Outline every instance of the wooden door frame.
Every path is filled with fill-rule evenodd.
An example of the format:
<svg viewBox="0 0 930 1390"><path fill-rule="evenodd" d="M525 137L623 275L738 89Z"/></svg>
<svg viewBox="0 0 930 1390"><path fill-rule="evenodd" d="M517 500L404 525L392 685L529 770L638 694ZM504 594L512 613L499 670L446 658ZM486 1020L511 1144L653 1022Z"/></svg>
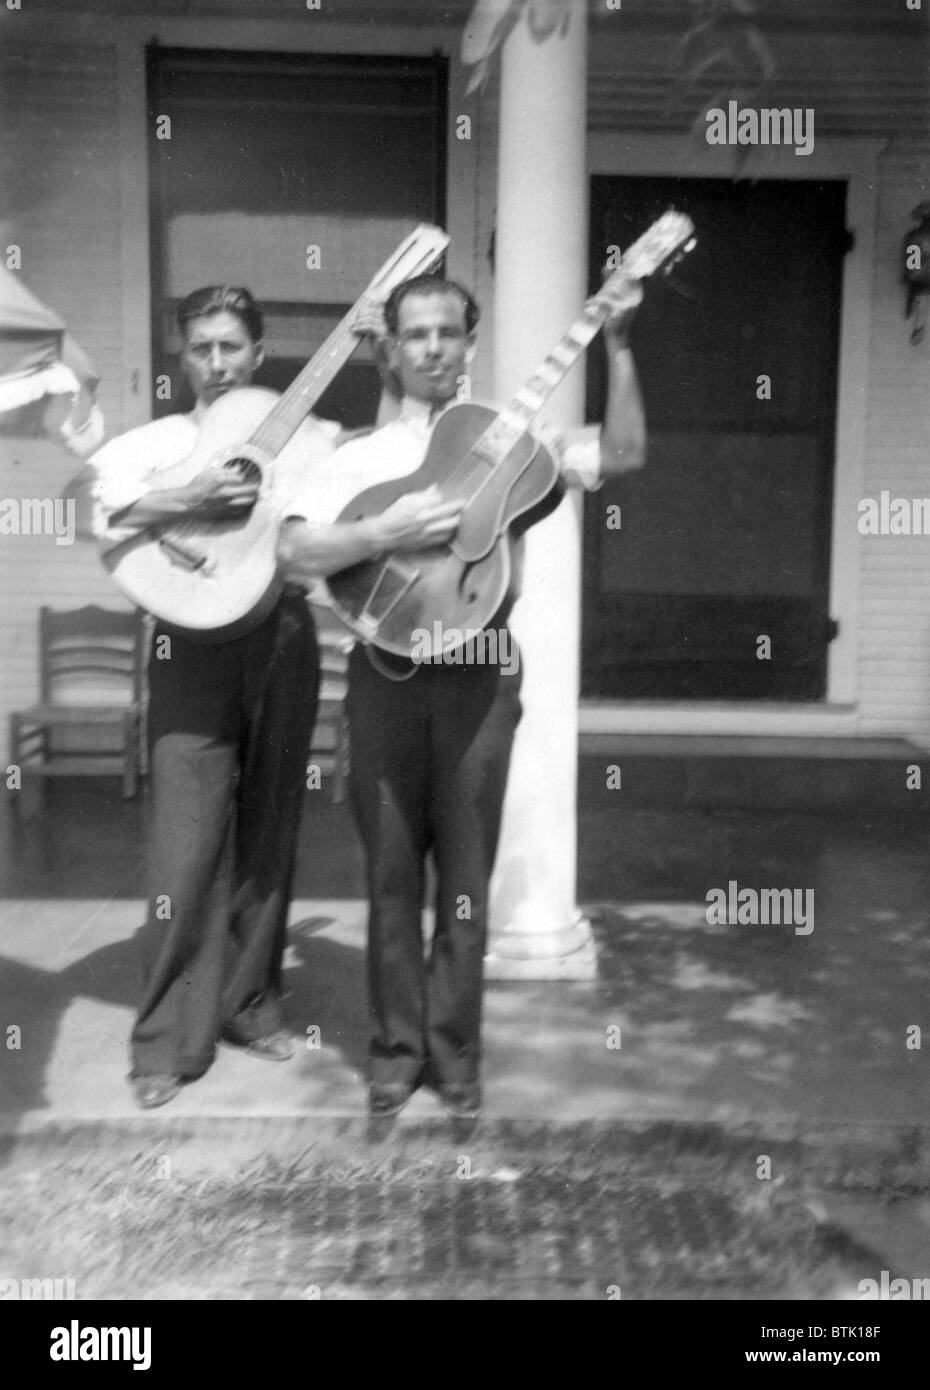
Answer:
<svg viewBox="0 0 930 1390"><path fill-rule="evenodd" d="M583 700L580 709L581 732L721 733L776 734L785 732L836 735L854 733L856 720L860 550L856 521L858 500L863 496L867 413L868 361L872 314L872 281L879 189L881 141L853 141L829 138L803 158L787 148L754 149L742 171L743 178L847 181L847 224L856 239L842 266L835 447L830 547L829 615L839 623L839 634L828 646L826 699L816 704L778 706L761 702L684 702ZM733 179L735 150L704 145L689 137L593 131L588 140L588 175Z"/></svg>
<svg viewBox="0 0 930 1390"><path fill-rule="evenodd" d="M465 108L468 73L453 58L461 42L460 28L437 15L436 23L377 26L377 48L372 47L372 25L328 18L324 24L314 23L312 11L308 17L236 19L128 16L121 17L118 35L89 34L79 17L62 16L56 24L54 38L112 46L116 56L120 123L117 148L121 183L121 258L119 270L123 309L123 369L120 418L107 420L110 434L150 422L153 373L150 280L150 195L148 177L148 96L146 76L147 46L255 51L284 51L295 54L337 54L383 56L445 56L449 61L445 150L449 274L465 282L477 281L484 268L484 256L478 254L479 199L454 197L453 186L477 177L478 141L460 141L456 134L457 113ZM476 389L490 389L490 352L476 370Z"/></svg>
<svg viewBox="0 0 930 1390"><path fill-rule="evenodd" d="M155 128L160 115L156 89L162 67L191 65L198 79L207 70L223 73L224 69L268 74L272 68L291 70L310 80L321 71L327 75L343 73L352 78L372 73L383 75L401 74L414 63L431 76L436 93L431 112L435 144L435 166L429 222L444 227L447 219L448 175L448 57L440 52L405 54L369 52L353 53L283 50L277 47L241 48L226 44L189 46L154 42L147 45L144 53L147 114L147 179L149 214L150 354L154 371L168 371L162 335L165 328L154 306L162 301L167 284L168 226L165 203L166 189ZM151 388L153 411L157 411L153 382Z"/></svg>

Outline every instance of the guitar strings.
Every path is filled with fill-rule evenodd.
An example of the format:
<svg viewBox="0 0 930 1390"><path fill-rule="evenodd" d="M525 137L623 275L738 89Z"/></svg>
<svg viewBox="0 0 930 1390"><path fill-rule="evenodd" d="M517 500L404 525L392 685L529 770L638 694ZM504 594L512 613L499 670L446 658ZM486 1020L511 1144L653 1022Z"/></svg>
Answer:
<svg viewBox="0 0 930 1390"><path fill-rule="evenodd" d="M291 426L292 417L296 412L305 413L300 398L315 379L326 373L330 364L324 359L340 356L351 334L350 328L341 324L327 337L321 350L305 367L251 436L249 442L272 453L277 452L274 446L279 428L283 427L287 431L283 443L295 430Z"/></svg>

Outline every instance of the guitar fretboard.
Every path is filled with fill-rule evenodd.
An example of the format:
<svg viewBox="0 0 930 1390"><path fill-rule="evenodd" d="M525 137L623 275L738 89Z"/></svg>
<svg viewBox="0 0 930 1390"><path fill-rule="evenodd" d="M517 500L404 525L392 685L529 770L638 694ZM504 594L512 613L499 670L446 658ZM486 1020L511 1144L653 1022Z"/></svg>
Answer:
<svg viewBox="0 0 930 1390"><path fill-rule="evenodd" d="M250 442L274 457L281 451L331 381L353 353L358 343L358 337L344 320L329 336L319 351L305 367L251 436ZM364 302L364 296L355 307L360 310Z"/></svg>
<svg viewBox="0 0 930 1390"><path fill-rule="evenodd" d="M623 262L603 285L597 297L589 300L579 316L513 399L476 441L460 465L447 480L447 495L451 496L455 488L470 479L476 483L473 495L484 485L488 474L476 480L473 464L476 459L490 470L498 468L562 380L599 331L610 311L611 296L623 282L646 278L682 247L687 251L693 243L693 225L686 215L670 211L657 220L624 254Z"/></svg>
<svg viewBox="0 0 930 1390"><path fill-rule="evenodd" d="M470 458L479 460L492 469L498 467L526 430L533 419L599 331L608 313L608 304L591 302L510 402L483 433L469 451ZM464 478L470 471L467 458L461 472Z"/></svg>
<svg viewBox="0 0 930 1390"><path fill-rule="evenodd" d="M355 350L359 340L353 328L359 313L370 304L383 301L393 288L405 280L425 271L439 259L449 241L447 234L437 227L421 225L406 238L381 268L350 311L330 334L320 349L305 366L252 435L249 442L273 458L281 451L323 392Z"/></svg>

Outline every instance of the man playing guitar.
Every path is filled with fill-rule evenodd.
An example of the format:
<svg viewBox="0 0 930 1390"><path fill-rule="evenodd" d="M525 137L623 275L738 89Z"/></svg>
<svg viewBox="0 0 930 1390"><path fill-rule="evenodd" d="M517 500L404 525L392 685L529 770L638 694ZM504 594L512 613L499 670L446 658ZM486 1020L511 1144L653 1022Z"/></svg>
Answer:
<svg viewBox="0 0 930 1390"><path fill-rule="evenodd" d="M521 713L518 675L504 674L498 664L413 663L357 645L350 658L348 703L352 745L350 777L353 807L365 848L369 889L370 1111L377 1116L397 1113L422 1081L434 1085L453 1114L473 1116L480 1107L480 1026L489 880L494 863L512 740ZM394 289L385 306L387 360L403 393L398 417L367 437L346 442L288 511L278 550L286 578L304 586L389 549L384 517L352 522L334 521L349 500L369 485L415 471L425 457L435 420L455 399L458 383L474 353L478 307L465 288L436 276L420 276ZM639 467L643 457L644 423L636 376L626 335L642 291L631 281L624 301L616 301L605 329L610 363L607 418L599 442L589 429L563 441L562 476L596 487L599 474ZM390 510L402 508L421 549L448 540L455 531L461 508L429 490L403 496ZM436 925L429 960L424 961L421 925L426 855L432 850L437 871ZM519 586L519 555L510 592L489 627L502 628Z"/></svg>
<svg viewBox="0 0 930 1390"><path fill-rule="evenodd" d="M164 1104L211 1066L218 1037L268 1060L286 1060L294 1050L280 1010L279 983L307 752L317 704L318 654L312 619L302 590L289 585L259 625L231 640L198 640L185 630L156 619L149 668L149 728L153 815L150 843L150 909L141 937L145 989L131 1037L132 1082L137 1102L146 1108ZM258 487L234 471L205 469L182 487L159 487L159 476L191 454L207 409L226 393L250 383L263 355L261 315L248 290L217 286L195 291L180 303L181 365L196 400L191 414L172 414L110 441L89 461L88 480L95 535L115 544L144 528L191 517L215 521L243 516L256 502ZM403 503L361 536L343 527L343 554L374 554L373 546L429 544L437 510ZM310 417L300 429L308 463L328 455L340 438L339 426ZM357 324L360 335L372 329L370 318Z"/></svg>

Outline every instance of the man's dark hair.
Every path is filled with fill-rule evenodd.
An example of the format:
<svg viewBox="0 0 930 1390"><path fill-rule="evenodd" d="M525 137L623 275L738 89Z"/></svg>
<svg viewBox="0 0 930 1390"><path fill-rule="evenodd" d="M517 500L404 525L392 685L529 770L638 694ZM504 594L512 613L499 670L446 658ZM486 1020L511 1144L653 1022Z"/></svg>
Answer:
<svg viewBox="0 0 930 1390"><path fill-rule="evenodd" d="M237 316L253 342L258 343L263 340L263 318L250 291L242 287L219 286L207 286L194 291L181 300L176 309L177 322L182 335L186 334L187 325L194 319L222 312L228 312Z"/></svg>
<svg viewBox="0 0 930 1390"><path fill-rule="evenodd" d="M466 331L470 335L477 325L480 314L479 306L467 289L460 284L437 274L423 274L403 282L392 291L384 305L384 318L389 332L396 336L398 329L400 304L410 295L439 295L451 293L461 300L464 311Z"/></svg>

